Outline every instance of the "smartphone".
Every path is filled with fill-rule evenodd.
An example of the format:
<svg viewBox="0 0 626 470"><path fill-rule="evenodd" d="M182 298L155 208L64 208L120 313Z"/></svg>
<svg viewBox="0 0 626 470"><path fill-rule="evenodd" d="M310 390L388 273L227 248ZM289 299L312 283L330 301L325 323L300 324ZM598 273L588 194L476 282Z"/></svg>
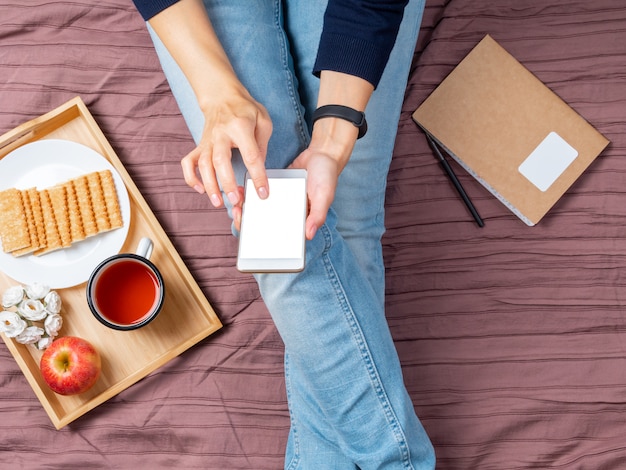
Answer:
<svg viewBox="0 0 626 470"><path fill-rule="evenodd" d="M237 269L243 272L297 272L304 269L305 259L305 222L307 211L306 170L298 169L268 169L267 173L269 184L269 197L263 201L258 196L251 178L246 174L244 186L245 195L242 212L237 262Z"/></svg>

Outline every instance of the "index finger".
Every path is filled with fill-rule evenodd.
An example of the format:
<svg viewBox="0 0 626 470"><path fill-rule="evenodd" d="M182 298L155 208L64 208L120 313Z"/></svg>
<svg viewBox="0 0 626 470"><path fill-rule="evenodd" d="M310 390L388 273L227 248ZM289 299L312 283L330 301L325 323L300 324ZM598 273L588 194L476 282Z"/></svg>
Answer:
<svg viewBox="0 0 626 470"><path fill-rule="evenodd" d="M269 186L265 166L268 142L272 131L272 126L269 117L260 117L257 121L254 135L255 139L243 138L239 141L239 149L244 163L248 171L249 176L252 180L258 196L262 199L266 199L269 195Z"/></svg>

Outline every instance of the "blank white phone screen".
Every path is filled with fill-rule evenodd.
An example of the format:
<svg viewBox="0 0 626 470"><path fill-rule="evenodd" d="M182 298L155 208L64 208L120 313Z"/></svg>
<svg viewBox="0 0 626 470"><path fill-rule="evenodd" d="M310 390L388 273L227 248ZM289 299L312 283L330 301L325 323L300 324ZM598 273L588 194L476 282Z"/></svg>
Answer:
<svg viewBox="0 0 626 470"><path fill-rule="evenodd" d="M251 180L246 181L245 203L242 225L242 231L240 235L239 257L249 259L294 259L302 257L304 238L304 220L306 208L306 178L269 178L269 197L264 200L259 198Z"/></svg>

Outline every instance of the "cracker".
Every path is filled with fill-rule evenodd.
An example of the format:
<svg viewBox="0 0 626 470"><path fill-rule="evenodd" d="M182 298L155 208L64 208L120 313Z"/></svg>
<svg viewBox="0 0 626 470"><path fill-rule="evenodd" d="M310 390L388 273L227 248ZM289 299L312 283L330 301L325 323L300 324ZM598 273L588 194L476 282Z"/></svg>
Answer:
<svg viewBox="0 0 626 470"><path fill-rule="evenodd" d="M107 212L110 222L111 228L118 228L123 226L123 221L120 207L114 180L110 170L99 171L100 179L102 186Z"/></svg>
<svg viewBox="0 0 626 470"><path fill-rule="evenodd" d="M29 201L36 229L36 232L38 239L37 247L41 248L46 245L46 239L44 223L40 197L39 193L36 188L31 188L27 190L27 192Z"/></svg>
<svg viewBox="0 0 626 470"><path fill-rule="evenodd" d="M75 191L83 225L84 232L87 237L92 236L98 233L98 231L92 205L87 178L83 175L72 180Z"/></svg>
<svg viewBox="0 0 626 470"><path fill-rule="evenodd" d="M45 189L40 192L40 198L44 222L44 226L46 235L46 245L45 247L34 252L35 255L40 255L45 254L63 247L60 235L57 228L57 225L50 195L48 190Z"/></svg>
<svg viewBox="0 0 626 470"><path fill-rule="evenodd" d="M62 246L67 247L71 246L70 218L69 215L66 190L63 185L58 185L47 190L49 194L58 232L60 236Z"/></svg>
<svg viewBox="0 0 626 470"><path fill-rule="evenodd" d="M98 172L93 172L86 175L95 219L98 232L108 231L112 228L108 217L103 190Z"/></svg>
<svg viewBox="0 0 626 470"><path fill-rule="evenodd" d="M0 236L4 251L17 256L33 252L37 256L62 248L69 247L75 242L100 233L123 226L121 211L114 179L111 170L102 170L86 174L50 188L39 191L35 188L20 190L13 188L0 191Z"/></svg>
<svg viewBox="0 0 626 470"><path fill-rule="evenodd" d="M30 242L31 246L33 250L40 247L38 245L39 242L37 234L36 229L34 218L30 201L28 194L26 190L21 190L20 194L24 208L25 213L29 232Z"/></svg>
<svg viewBox="0 0 626 470"><path fill-rule="evenodd" d="M67 201L70 225L71 242L75 242L85 239L86 237L77 196L75 188L71 181L64 183L64 185L67 197Z"/></svg>
<svg viewBox="0 0 626 470"><path fill-rule="evenodd" d="M30 244L28 247L23 248L13 251L11 254L16 257L22 256L26 254L31 253L40 247L34 218L30 201L27 190L20 190L20 195L22 202L29 232Z"/></svg>
<svg viewBox="0 0 626 470"><path fill-rule="evenodd" d="M26 217L20 191L14 188L10 188L0 192L0 237L2 240L3 250L7 253L30 246L30 239Z"/></svg>

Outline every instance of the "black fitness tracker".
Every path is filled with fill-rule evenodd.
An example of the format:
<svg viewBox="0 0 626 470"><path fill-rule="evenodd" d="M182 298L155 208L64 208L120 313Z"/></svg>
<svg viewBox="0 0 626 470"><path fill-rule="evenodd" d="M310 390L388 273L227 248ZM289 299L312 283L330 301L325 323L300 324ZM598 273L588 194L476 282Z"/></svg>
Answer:
<svg viewBox="0 0 626 470"><path fill-rule="evenodd" d="M332 117L336 117L351 122L359 131L357 139L363 138L367 131L367 123L364 112L358 111L347 106L339 105L325 105L315 109L317 110L313 113L312 122L312 126L319 118Z"/></svg>

